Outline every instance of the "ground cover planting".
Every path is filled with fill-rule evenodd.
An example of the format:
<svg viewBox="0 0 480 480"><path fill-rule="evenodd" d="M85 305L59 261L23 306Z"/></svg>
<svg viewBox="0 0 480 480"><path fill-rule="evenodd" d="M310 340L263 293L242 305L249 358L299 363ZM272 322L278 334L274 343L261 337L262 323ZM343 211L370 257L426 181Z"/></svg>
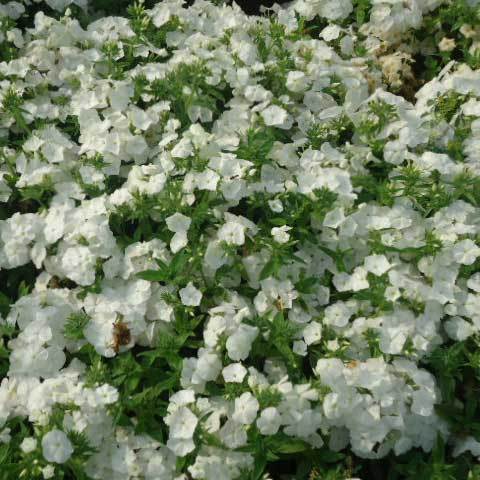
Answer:
<svg viewBox="0 0 480 480"><path fill-rule="evenodd" d="M29 479L90 480L480 480L480 41L480 2L476 0L298 0L265 8L214 1L13 0L0 3L0 480Z"/></svg>

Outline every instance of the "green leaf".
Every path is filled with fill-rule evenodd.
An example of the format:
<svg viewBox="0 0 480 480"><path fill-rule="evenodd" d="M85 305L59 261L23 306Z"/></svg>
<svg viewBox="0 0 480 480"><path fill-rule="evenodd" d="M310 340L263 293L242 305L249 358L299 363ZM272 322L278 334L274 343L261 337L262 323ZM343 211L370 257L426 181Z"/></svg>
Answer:
<svg viewBox="0 0 480 480"><path fill-rule="evenodd" d="M263 280L269 277L273 276L277 273L281 266L281 262L277 256L273 255L267 263L265 264L260 273L260 280Z"/></svg>
<svg viewBox="0 0 480 480"><path fill-rule="evenodd" d="M74 340L80 340L84 338L84 334L83 331L89 322L90 318L86 313L82 311L83 312L73 313L68 317L64 327L64 335L67 339Z"/></svg>
<svg viewBox="0 0 480 480"><path fill-rule="evenodd" d="M141 279L153 282L157 281L160 282L164 282L168 281L169 277L169 275L165 272L161 270L147 270L137 273L137 277L141 278Z"/></svg>
<svg viewBox="0 0 480 480"><path fill-rule="evenodd" d="M4 317L6 317L8 314L10 310L11 301L7 295L6 295L2 292L0 292L0 315Z"/></svg>
<svg viewBox="0 0 480 480"><path fill-rule="evenodd" d="M307 277L305 278L301 278L295 285L295 289L299 292L305 294L307 294L314 293L315 287L316 286L318 282L318 278L314 277Z"/></svg>
<svg viewBox="0 0 480 480"><path fill-rule="evenodd" d="M261 455L256 457L254 463L254 468L251 474L250 479L253 480L260 480L265 472L265 468L267 464L267 460L265 456Z"/></svg>
<svg viewBox="0 0 480 480"><path fill-rule="evenodd" d="M285 218L281 217L277 217L269 219L269 223L276 226L282 226L287 225L287 221Z"/></svg>
<svg viewBox="0 0 480 480"><path fill-rule="evenodd" d="M190 254L187 250L183 250L175 254L170 263L169 268L172 277L173 277L182 273L186 265L191 258Z"/></svg>
<svg viewBox="0 0 480 480"><path fill-rule="evenodd" d="M9 456L10 450L9 445L7 444L4 444L0 445L0 465L4 466L3 465L7 462Z"/></svg>
<svg viewBox="0 0 480 480"><path fill-rule="evenodd" d="M312 448L305 442L299 439L293 438L287 438L280 440L277 444L270 445L270 449L275 453L282 454L292 454L304 452Z"/></svg>

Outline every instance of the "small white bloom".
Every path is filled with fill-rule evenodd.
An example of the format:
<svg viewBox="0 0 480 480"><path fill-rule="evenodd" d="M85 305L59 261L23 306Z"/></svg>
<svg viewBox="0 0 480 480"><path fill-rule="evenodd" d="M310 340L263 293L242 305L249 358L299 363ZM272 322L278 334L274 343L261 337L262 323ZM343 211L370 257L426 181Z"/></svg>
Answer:
<svg viewBox="0 0 480 480"><path fill-rule="evenodd" d="M180 407L165 418L165 422L169 427L169 438L180 439L190 439L192 438L198 423L198 419L188 407Z"/></svg>
<svg viewBox="0 0 480 480"><path fill-rule="evenodd" d="M453 38L443 37L441 41L439 42L438 47L440 51L445 52L449 52L455 49L456 45L456 43L454 39Z"/></svg>
<svg viewBox="0 0 480 480"><path fill-rule="evenodd" d="M225 382L242 383L247 373L246 368L240 363L233 363L223 368L222 372Z"/></svg>
<svg viewBox="0 0 480 480"><path fill-rule="evenodd" d="M303 331L303 337L307 345L313 344L317 342L321 339L322 333L322 326L320 323L313 321L306 326Z"/></svg>
<svg viewBox="0 0 480 480"><path fill-rule="evenodd" d="M66 434L62 430L54 429L44 435L41 442L43 455L48 462L59 463L65 463L70 457L73 452L73 448L71 443Z"/></svg>
<svg viewBox="0 0 480 480"><path fill-rule="evenodd" d="M53 465L46 465L42 470L42 474L44 479L47 480L53 477L55 473L55 469Z"/></svg>
<svg viewBox="0 0 480 480"><path fill-rule="evenodd" d="M326 0L319 2L319 9L318 14L330 20L335 20L344 19L352 12L353 8L352 1L350 0Z"/></svg>
<svg viewBox="0 0 480 480"><path fill-rule="evenodd" d="M468 288L476 292L480 292L480 272L477 272L468 279L467 284Z"/></svg>
<svg viewBox="0 0 480 480"><path fill-rule="evenodd" d="M345 220L344 209L342 208L337 208L328 212L325 216L323 223L324 226L331 228L336 228L342 224Z"/></svg>
<svg viewBox="0 0 480 480"><path fill-rule="evenodd" d="M327 42L334 40L338 38L341 32L341 28L338 25L334 24L330 24L321 31L320 36Z"/></svg>
<svg viewBox="0 0 480 480"><path fill-rule="evenodd" d="M459 341L463 341L475 333L476 330L474 326L462 318L457 316L456 316L448 320L444 323L444 328L449 337L455 340Z"/></svg>
<svg viewBox="0 0 480 480"><path fill-rule="evenodd" d="M67 277L82 286L86 286L95 282L95 273L96 257L87 246L78 245L80 246L73 246L66 249L61 259L61 266Z"/></svg>
<svg viewBox="0 0 480 480"><path fill-rule="evenodd" d="M293 344L292 349L295 354L302 356L306 356L308 352L307 345L303 340L297 340L293 342Z"/></svg>
<svg viewBox="0 0 480 480"><path fill-rule="evenodd" d="M324 324L331 325L337 327L344 327L347 325L348 321L352 314L350 309L344 302L340 301L327 307L325 310Z"/></svg>
<svg viewBox="0 0 480 480"><path fill-rule="evenodd" d="M256 424L259 429L260 433L264 435L275 435L278 431L281 425L281 416L276 407L268 407L261 412L260 416L257 420Z"/></svg>
<svg viewBox="0 0 480 480"><path fill-rule="evenodd" d="M424 389L413 391L412 396L413 400L411 410L418 415L423 416L430 416L433 410L435 401L435 396L430 393Z"/></svg>
<svg viewBox="0 0 480 480"><path fill-rule="evenodd" d="M367 271L372 273L377 276L381 276L382 275L391 268L391 265L385 256L386 255L372 255L365 257L364 263Z"/></svg>
<svg viewBox="0 0 480 480"><path fill-rule="evenodd" d="M242 323L237 330L227 340L226 344L227 352L230 358L235 361L244 360L247 358L253 342L257 336L259 331L257 327L253 327Z"/></svg>
<svg viewBox="0 0 480 480"><path fill-rule="evenodd" d="M480 248L471 239L467 239L459 242L455 244L452 250L453 257L456 262L462 264L467 265L471 265L475 262L476 258L480 256Z"/></svg>
<svg viewBox="0 0 480 480"><path fill-rule="evenodd" d="M229 221L222 226L218 231L218 239L227 243L240 246L244 244L245 240L245 226L237 222Z"/></svg>
<svg viewBox="0 0 480 480"><path fill-rule="evenodd" d="M367 272L366 268L362 267L356 267L351 275L345 272L341 272L333 276L333 283L335 287L339 292L352 291L357 291L365 289L369 287L369 284L367 278Z"/></svg>
<svg viewBox="0 0 480 480"><path fill-rule="evenodd" d="M170 396L169 401L168 411L171 412L175 411L179 407L185 406L195 402L195 392L190 389L181 390Z"/></svg>
<svg viewBox="0 0 480 480"><path fill-rule="evenodd" d="M225 251L222 247L220 241L211 241L208 245L204 256L204 260L205 266L213 271L215 271L222 266L228 261Z"/></svg>
<svg viewBox="0 0 480 480"><path fill-rule="evenodd" d="M103 405L108 405L114 403L118 400L119 394L116 388L108 384L105 384L95 389L95 396L98 404Z"/></svg>
<svg viewBox="0 0 480 480"><path fill-rule="evenodd" d="M287 111L280 107L276 105L271 105L261 112L261 115L264 121L267 126L275 126L281 128L289 129L293 122Z"/></svg>
<svg viewBox="0 0 480 480"><path fill-rule="evenodd" d="M7 427L0 431L0 443L9 443L11 439L11 429Z"/></svg>
<svg viewBox="0 0 480 480"><path fill-rule="evenodd" d="M384 293L386 300L393 302L395 302L397 299L401 297L401 292L397 287L391 286L389 286L385 289L385 293Z"/></svg>
<svg viewBox="0 0 480 480"><path fill-rule="evenodd" d="M172 150L171 153L172 157L177 158L186 158L193 154L193 146L190 140L191 139L184 138L178 142Z"/></svg>
<svg viewBox="0 0 480 480"><path fill-rule="evenodd" d="M306 90L308 86L308 79L303 71L290 71L287 75L286 83L286 87L292 92L298 93Z"/></svg>
<svg viewBox="0 0 480 480"><path fill-rule="evenodd" d="M184 232L178 232L180 233L175 233L170 242L170 247L171 251L175 254L183 248L188 244L188 238L186 233Z"/></svg>
<svg viewBox="0 0 480 480"><path fill-rule="evenodd" d="M222 363L219 357L216 353L213 353L206 349L200 348L198 354L198 360L196 365L196 369L192 378L193 383L203 383L207 381L211 381L216 379L220 372L222 367Z"/></svg>
<svg viewBox="0 0 480 480"><path fill-rule="evenodd" d="M176 456L183 457L195 449L195 444L192 438L188 438L190 439L169 438L167 442L167 446Z"/></svg>
<svg viewBox="0 0 480 480"><path fill-rule="evenodd" d="M288 242L290 238L290 236L287 232L293 228L288 226L287 226L284 226L280 227L274 227L271 229L271 233L274 239L277 243L283 244Z"/></svg>
<svg viewBox="0 0 480 480"><path fill-rule="evenodd" d="M25 453L29 453L35 450L37 444L37 440L35 438L31 437L25 437L20 445L21 450Z"/></svg>
<svg viewBox="0 0 480 480"><path fill-rule="evenodd" d="M167 228L172 232L176 233L187 232L191 224L191 220L192 219L178 212L166 218Z"/></svg>
<svg viewBox="0 0 480 480"><path fill-rule="evenodd" d="M453 451L453 456L456 457L469 450L475 457L480 457L480 442L475 439L475 438L471 436L461 437L456 440L455 447Z"/></svg>
<svg viewBox="0 0 480 480"><path fill-rule="evenodd" d="M235 422L246 425L252 424L255 419L259 408L259 404L257 399L249 392L244 392L239 398L235 399L235 409L232 418Z"/></svg>
<svg viewBox="0 0 480 480"><path fill-rule="evenodd" d="M247 436L246 429L243 424L238 423L231 419L228 419L225 423L219 432L219 436L223 444L229 448L234 449L242 446L247 443Z"/></svg>
<svg viewBox="0 0 480 480"><path fill-rule="evenodd" d="M194 286L192 282L189 282L185 288L180 289L179 293L183 305L188 306L199 306L201 302L202 297L202 293Z"/></svg>
<svg viewBox="0 0 480 480"><path fill-rule="evenodd" d="M269 206L272 211L276 213L280 213L283 212L283 205L281 201L281 200L276 199L274 200L269 200L268 203Z"/></svg>

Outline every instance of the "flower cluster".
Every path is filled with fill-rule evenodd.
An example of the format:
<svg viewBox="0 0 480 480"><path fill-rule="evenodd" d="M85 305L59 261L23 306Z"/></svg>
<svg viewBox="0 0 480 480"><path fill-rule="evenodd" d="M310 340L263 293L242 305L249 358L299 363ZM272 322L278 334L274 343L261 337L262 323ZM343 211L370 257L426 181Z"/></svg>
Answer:
<svg viewBox="0 0 480 480"><path fill-rule="evenodd" d="M480 78L480 17L478 0L297 0L259 16L246 16L237 5L199 0L187 8L182 0L136 1L115 16L102 16L100 2L81 0L13 0L0 6L0 373L0 479L68 478L109 480L266 479L372 478L367 467L382 458L415 452L399 473L427 478L477 478L476 459L480 458L480 432L476 394L480 384ZM462 466L443 464L447 441L449 458L463 456Z"/></svg>

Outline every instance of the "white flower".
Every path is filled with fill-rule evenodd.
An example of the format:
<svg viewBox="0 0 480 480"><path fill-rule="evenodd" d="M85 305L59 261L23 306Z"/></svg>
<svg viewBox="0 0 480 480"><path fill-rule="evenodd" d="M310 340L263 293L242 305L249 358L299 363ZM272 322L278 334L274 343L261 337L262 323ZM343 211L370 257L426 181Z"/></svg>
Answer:
<svg viewBox="0 0 480 480"><path fill-rule="evenodd" d="M188 243L188 238L186 232L177 232L179 233L175 233L170 242L170 248L172 252L172 253L176 253L186 246Z"/></svg>
<svg viewBox="0 0 480 480"><path fill-rule="evenodd" d="M319 14L324 17L330 20L337 20L346 18L353 10L352 0L326 0L321 2L320 10Z"/></svg>
<svg viewBox="0 0 480 480"><path fill-rule="evenodd" d="M332 40L334 40L338 38L341 32L341 28L337 25L335 24L331 24L327 26L321 31L320 35L324 40L328 42Z"/></svg>
<svg viewBox="0 0 480 480"><path fill-rule="evenodd" d="M288 226L287 226L284 226L280 227L273 227L271 231L271 233L274 239L277 243L283 244L288 242L290 238L290 236L287 232L293 228Z"/></svg>
<svg viewBox="0 0 480 480"><path fill-rule="evenodd" d="M430 416L433 410L435 401L435 396L433 395L425 389L421 389L413 392L412 395L413 402L411 407L413 412L421 416Z"/></svg>
<svg viewBox="0 0 480 480"><path fill-rule="evenodd" d="M257 399L249 392L244 392L239 398L235 399L235 409L232 418L235 422L246 425L252 424L255 419L259 408L259 404Z"/></svg>
<svg viewBox="0 0 480 480"><path fill-rule="evenodd" d="M229 357L235 361L244 360L247 358L254 340L257 336L259 331L257 327L253 327L242 323L237 330L227 339L226 346Z"/></svg>
<svg viewBox="0 0 480 480"><path fill-rule="evenodd" d="M324 226L332 228L337 228L343 223L345 219L344 210L343 208L337 208L328 212L325 216L323 223Z"/></svg>
<svg viewBox="0 0 480 480"><path fill-rule="evenodd" d="M302 356L306 356L308 352L307 345L304 340L297 340L293 342L293 344L292 349L295 354Z"/></svg>
<svg viewBox="0 0 480 480"><path fill-rule="evenodd" d="M462 264L467 265L471 265L475 262L476 258L480 256L480 249L471 239L467 239L459 242L455 244L452 250L452 254L455 261Z"/></svg>
<svg viewBox="0 0 480 480"><path fill-rule="evenodd" d="M220 228L217 233L218 239L224 241L229 244L237 245L239 246L244 244L245 240L245 226L237 222L233 221L229 221Z"/></svg>
<svg viewBox="0 0 480 480"><path fill-rule="evenodd" d="M306 326L303 330L303 337L307 345L313 344L317 342L321 339L322 333L322 325L319 323L314 321L306 325Z"/></svg>
<svg viewBox="0 0 480 480"><path fill-rule="evenodd" d="M268 407L262 411L256 423L259 430L263 435L275 435L278 431L282 423L281 416L277 408L273 407Z"/></svg>
<svg viewBox="0 0 480 480"><path fill-rule="evenodd" d="M90 285L95 282L95 273L96 257L87 246L80 245L72 247L66 249L61 259L61 266L64 273L68 278L83 286Z"/></svg>
<svg viewBox="0 0 480 480"><path fill-rule="evenodd" d="M313 435L320 426L322 418L322 415L319 410L315 411L308 409L301 412L296 412L292 417L291 422L283 431L288 435L293 436L297 436L303 438Z"/></svg>
<svg viewBox="0 0 480 480"><path fill-rule="evenodd" d="M118 390L112 386L107 384L103 385L95 389L95 394L98 404L107 405L115 403L118 399L119 395Z"/></svg>
<svg viewBox="0 0 480 480"><path fill-rule="evenodd" d="M474 456L480 458L480 442L473 437L469 436L463 437L463 436L456 440L456 444L453 453L453 457L457 457L466 451L470 451Z"/></svg>
<svg viewBox="0 0 480 480"><path fill-rule="evenodd" d="M261 115L264 121L267 126L275 126L279 128L289 129L293 122L287 111L280 107L276 105L271 105L261 112Z"/></svg>
<svg viewBox="0 0 480 480"><path fill-rule="evenodd" d="M46 465L42 470L42 474L44 479L47 480L53 477L55 473L55 467L52 465Z"/></svg>
<svg viewBox="0 0 480 480"><path fill-rule="evenodd" d="M166 219L167 228L171 231L175 233L170 242L170 248L172 253L176 253L186 246L188 242L187 233L189 228L191 224L191 219L184 215L177 212L171 216Z"/></svg>
<svg viewBox="0 0 480 480"><path fill-rule="evenodd" d="M219 374L221 370L222 364L220 359L218 355L209 351L208 349L200 348L198 352L198 358L195 371L192 377L192 382L201 384L206 382L215 380Z"/></svg>
<svg viewBox="0 0 480 480"><path fill-rule="evenodd" d="M233 420L229 418L225 423L219 432L219 436L221 440L228 448L233 449L243 446L247 443L247 433L244 425Z"/></svg>
<svg viewBox="0 0 480 480"><path fill-rule="evenodd" d="M67 436L64 432L57 429L53 429L44 435L41 442L43 455L48 462L59 463L64 463L69 459L73 452L73 448L71 443Z"/></svg>
<svg viewBox="0 0 480 480"><path fill-rule="evenodd" d="M335 275L333 279L333 283L335 287L339 292L343 292L351 290L353 291L357 291L365 289L369 287L369 284L367 278L367 272L366 268L362 267L356 267L351 275L345 272L341 272Z"/></svg>
<svg viewBox="0 0 480 480"><path fill-rule="evenodd" d="M0 443L9 443L11 439L11 429L7 427L0 431Z"/></svg>
<svg viewBox="0 0 480 480"><path fill-rule="evenodd" d="M205 266L213 271L215 271L225 264L226 264L228 260L225 251L221 246L221 242L217 241L211 241L208 245L204 257Z"/></svg>
<svg viewBox="0 0 480 480"><path fill-rule="evenodd" d="M280 213L283 212L283 205L281 201L282 200L276 199L274 200L269 200L268 203L269 206L272 211L276 213Z"/></svg>
<svg viewBox="0 0 480 480"><path fill-rule="evenodd" d="M29 453L35 450L36 448L37 442L35 438L31 437L25 437L20 445L21 450L25 453Z"/></svg>
<svg viewBox="0 0 480 480"><path fill-rule="evenodd" d="M451 38L445 37L444 36L440 42L439 41L438 47L440 51L445 52L449 52L455 49L456 45L455 40Z"/></svg>
<svg viewBox="0 0 480 480"><path fill-rule="evenodd" d="M287 76L286 86L290 91L298 93L304 91L308 86L308 80L304 72L300 71L290 71Z"/></svg>
<svg viewBox="0 0 480 480"><path fill-rule="evenodd" d="M327 325L331 325L337 327L343 327L347 325L348 321L352 314L351 310L343 301L339 301L329 306L325 310L325 314L324 321Z"/></svg>
<svg viewBox="0 0 480 480"><path fill-rule="evenodd" d="M202 297L202 293L194 286L192 282L189 282L186 287L182 288L179 292L181 300L183 305L188 306L199 306L201 302Z"/></svg>
<svg viewBox="0 0 480 480"><path fill-rule="evenodd" d="M262 289L257 295L254 300L255 307L260 314L263 314L271 306L280 302L283 308L287 309L291 309L293 305L293 300L298 297L298 293L290 280L286 280L280 281L272 277L268 277L260 282Z"/></svg>
<svg viewBox="0 0 480 480"><path fill-rule="evenodd" d="M476 332L476 328L470 323L460 317L455 316L444 323L444 328L449 337L460 342L465 340Z"/></svg>
<svg viewBox="0 0 480 480"><path fill-rule="evenodd" d="M223 368L222 372L225 382L242 383L247 373L246 368L240 363L233 363Z"/></svg>
<svg viewBox="0 0 480 480"><path fill-rule="evenodd" d="M176 233L189 231L188 230L191 224L191 220L192 219L178 212L166 218L167 228L171 231Z"/></svg>
<svg viewBox="0 0 480 480"><path fill-rule="evenodd" d="M480 272L478 272L474 274L468 279L467 284L468 288L476 292L480 292Z"/></svg>
<svg viewBox="0 0 480 480"><path fill-rule="evenodd" d="M169 427L169 438L176 439L190 439L192 438L198 423L198 419L188 407L180 407L172 413L165 417L165 422Z"/></svg>
<svg viewBox="0 0 480 480"><path fill-rule="evenodd" d="M169 401L168 412L175 411L178 407L185 406L195 402L195 392L190 389L184 389L186 390L181 390L170 396Z"/></svg>
<svg viewBox="0 0 480 480"><path fill-rule="evenodd" d="M167 446L176 456L180 457L184 457L195 449L195 444L192 438L185 439L175 438L169 438L167 442Z"/></svg>
<svg viewBox="0 0 480 480"><path fill-rule="evenodd" d="M179 142L178 142L172 150L171 153L172 157L179 158L186 158L193 154L193 146L190 140L191 139L184 138Z"/></svg>
<svg viewBox="0 0 480 480"><path fill-rule="evenodd" d="M384 255L371 255L366 257L365 256L364 264L367 271L372 273L378 276L382 275L391 268L391 265L387 259Z"/></svg>
<svg viewBox="0 0 480 480"><path fill-rule="evenodd" d="M97 353L106 357L113 357L115 354L113 347L114 340L113 335L113 325L117 318L117 314L114 312L101 312L95 312L94 314L83 330L83 334L90 344L93 345Z"/></svg>

